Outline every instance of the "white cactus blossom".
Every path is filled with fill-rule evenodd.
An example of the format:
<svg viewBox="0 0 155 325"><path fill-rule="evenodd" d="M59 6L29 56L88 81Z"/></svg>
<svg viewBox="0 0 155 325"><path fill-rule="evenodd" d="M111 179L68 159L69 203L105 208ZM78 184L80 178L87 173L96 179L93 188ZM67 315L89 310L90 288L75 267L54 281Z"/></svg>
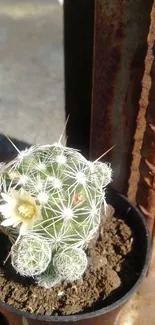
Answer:
<svg viewBox="0 0 155 325"><path fill-rule="evenodd" d="M20 225L20 229L19 231L20 235L26 233L30 228L31 230L33 226L36 221L42 219L41 210L41 206L36 204L36 202L34 198L27 192L22 188L21 190L17 191L13 189L12 188L9 194L3 193L1 193L2 199L8 203L1 204L0 207L0 211L5 220L2 221L1 225L7 227L7 226L11 226L16 227Z"/></svg>
<svg viewBox="0 0 155 325"><path fill-rule="evenodd" d="M59 142L49 145L36 145L22 151L18 151L17 157L6 165L4 164L0 166L0 219L1 223L0 228L10 239L13 244L11 255L11 261L13 266L17 272L24 276L34 276L39 286L49 288L63 280L74 281L82 276L87 266L87 259L84 251L99 229L102 208L106 214L105 186L111 181L112 175L112 170L110 165L98 161L92 162L88 161L78 150L64 146Z"/></svg>

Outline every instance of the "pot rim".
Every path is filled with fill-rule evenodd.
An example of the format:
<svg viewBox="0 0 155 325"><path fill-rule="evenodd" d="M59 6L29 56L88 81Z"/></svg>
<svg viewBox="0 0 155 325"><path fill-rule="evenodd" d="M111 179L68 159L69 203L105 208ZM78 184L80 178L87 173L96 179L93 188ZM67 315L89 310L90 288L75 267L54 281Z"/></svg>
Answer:
<svg viewBox="0 0 155 325"><path fill-rule="evenodd" d="M145 259L143 268L140 274L138 279L134 285L128 292L115 302L110 305L107 306L99 309L95 311L72 315L60 316L54 316L42 315L32 314L28 312L20 310L8 305L7 303L4 303L0 301L0 307L4 308L4 309L13 313L15 313L19 316L29 319L44 321L48 321L57 322L62 323L60 322L79 321L85 319L96 317L104 314L108 312L110 312L118 307L128 300L136 290L142 282L147 272L150 258L150 253L151 243L150 234L147 225L147 223L143 215L139 209L135 206L122 194L115 190L111 188L110 190L115 191L117 195L119 195L125 201L136 211L140 218L143 224L145 230L146 236L146 241L147 243Z"/></svg>

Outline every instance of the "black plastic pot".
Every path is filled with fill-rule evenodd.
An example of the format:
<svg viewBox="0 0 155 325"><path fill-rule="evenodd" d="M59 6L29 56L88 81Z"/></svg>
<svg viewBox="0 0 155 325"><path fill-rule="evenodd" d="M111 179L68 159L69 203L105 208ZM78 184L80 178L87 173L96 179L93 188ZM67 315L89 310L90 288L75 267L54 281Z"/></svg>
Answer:
<svg viewBox="0 0 155 325"><path fill-rule="evenodd" d="M4 303L0 302L0 312L5 316L7 320L10 325L45 325L49 324L62 325L67 323L70 325L106 325L104 324L110 325L114 324L114 321L119 309L122 308L123 305L137 289L144 278L146 274L148 268L150 251L150 238L146 222L143 216L139 210L134 206L122 195L111 188L108 188L107 193L107 201L114 207L121 217L121 218L125 220L134 232L136 236L136 240L139 250L137 268L138 278L135 284L126 292L123 287L118 293L111 294L106 303L107 304L105 307L105 301L103 301L103 305L97 309L91 312L82 314L67 316L40 316L21 311L11 307Z"/></svg>

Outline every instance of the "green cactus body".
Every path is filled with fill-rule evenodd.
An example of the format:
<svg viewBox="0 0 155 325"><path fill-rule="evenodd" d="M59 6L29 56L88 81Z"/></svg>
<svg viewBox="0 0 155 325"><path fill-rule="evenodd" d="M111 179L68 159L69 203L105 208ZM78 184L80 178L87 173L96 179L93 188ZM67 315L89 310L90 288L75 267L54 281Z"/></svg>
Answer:
<svg viewBox="0 0 155 325"><path fill-rule="evenodd" d="M0 176L0 185L1 193L0 208L2 224L1 228L3 232L4 226L9 226L9 231L13 230L13 235L16 231L16 238L20 239L20 250L22 250L22 241L28 240L29 236L33 236L40 241L47 242L50 247L52 257L52 252L57 252L68 249L84 249L87 244L94 236L100 224L100 212L102 205L106 208L106 204L104 194L104 188L111 180L111 168L107 164L91 162L87 161L77 150L65 147L58 143L58 144L39 146L34 146L21 152L14 160L1 169ZM44 278L48 279L48 285L50 288L50 272L43 269ZM16 269L18 272L18 264L14 262L18 254L16 249L15 259L12 259ZM43 278L38 278L39 283L44 283ZM13 214L8 213L12 206ZM19 270L21 274L25 275L21 270ZM53 281L51 276L51 283ZM72 278L68 276L68 279Z"/></svg>

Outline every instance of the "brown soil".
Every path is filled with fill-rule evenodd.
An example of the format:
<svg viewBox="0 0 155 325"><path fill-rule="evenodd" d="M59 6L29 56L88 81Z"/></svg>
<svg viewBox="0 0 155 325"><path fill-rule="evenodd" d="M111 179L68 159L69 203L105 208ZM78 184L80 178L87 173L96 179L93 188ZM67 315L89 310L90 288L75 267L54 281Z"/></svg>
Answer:
<svg viewBox="0 0 155 325"><path fill-rule="evenodd" d="M135 247L135 240L134 235L129 227L119 217L115 216L107 219L101 227L99 236L94 245L89 245L86 252L88 257L89 265L82 279L71 283L64 282L60 285L55 286L54 288L48 289L41 288L36 286L31 279L19 277L12 268L8 261L5 267L2 267L2 262L5 257L7 252L3 250L1 254L0 285L0 300L16 308L32 313L46 315L68 315L97 309L115 301L135 283L137 276L135 260L137 259ZM11 249L8 244L7 250ZM3 244L4 246L4 237L3 239Z"/></svg>

